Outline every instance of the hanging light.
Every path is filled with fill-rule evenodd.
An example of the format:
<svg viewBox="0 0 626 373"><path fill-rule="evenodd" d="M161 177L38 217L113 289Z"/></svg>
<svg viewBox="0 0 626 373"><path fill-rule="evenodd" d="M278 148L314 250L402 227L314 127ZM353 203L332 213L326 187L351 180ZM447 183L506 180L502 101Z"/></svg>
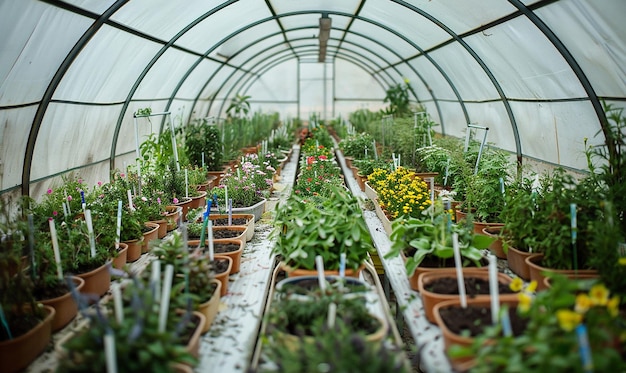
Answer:
<svg viewBox="0 0 626 373"><path fill-rule="evenodd" d="M319 18L319 36L318 36L320 44L319 51L318 62L325 62L327 45L329 39L331 26L332 24L332 19L328 17L328 13L323 13L321 18Z"/></svg>

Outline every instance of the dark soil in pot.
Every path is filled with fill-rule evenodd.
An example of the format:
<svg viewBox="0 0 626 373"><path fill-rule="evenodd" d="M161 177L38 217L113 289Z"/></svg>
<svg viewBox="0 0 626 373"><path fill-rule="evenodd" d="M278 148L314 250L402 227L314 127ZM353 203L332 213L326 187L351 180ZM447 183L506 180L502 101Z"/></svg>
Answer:
<svg viewBox="0 0 626 373"><path fill-rule="evenodd" d="M218 259L214 261L213 260L212 267L216 274L219 274L224 272L228 270L229 265L229 261L225 260Z"/></svg>
<svg viewBox="0 0 626 373"><path fill-rule="evenodd" d="M427 285L425 289L432 292L440 294L451 294L449 295L459 294L457 277L445 277L434 280ZM489 281L482 279L468 276L464 278L465 287L467 296L471 297L480 294L490 294L489 285ZM499 294L511 294L513 293L508 284L499 283Z"/></svg>
<svg viewBox="0 0 626 373"><path fill-rule="evenodd" d="M232 218L231 221L231 225L237 225L242 226L247 224L248 223L248 219L244 218ZM228 226L228 218L221 218L217 219L212 219L213 225L216 226Z"/></svg>
<svg viewBox="0 0 626 373"><path fill-rule="evenodd" d="M227 253L237 251L241 247L240 244L232 243L214 243L214 253L218 254L221 253Z"/></svg>
<svg viewBox="0 0 626 373"><path fill-rule="evenodd" d="M492 325L491 314L491 307L469 306L465 309L459 306L442 308L439 310L440 314L448 329L456 334L463 335L468 331L471 337L475 337L483 332L485 327ZM518 315L516 306L509 306L508 309L509 318L511 322L512 331L514 336L518 336L522 334L526 327L528 319L523 318Z"/></svg>
<svg viewBox="0 0 626 373"><path fill-rule="evenodd" d="M219 230L214 230L213 233L213 238L216 239L225 239L234 238L240 236L242 233L242 231L236 230L221 229Z"/></svg>
<svg viewBox="0 0 626 373"><path fill-rule="evenodd" d="M50 283L46 286L36 286L33 290L33 294L35 299L42 300L51 299L59 297L66 294L70 291L67 285L64 281L55 281Z"/></svg>

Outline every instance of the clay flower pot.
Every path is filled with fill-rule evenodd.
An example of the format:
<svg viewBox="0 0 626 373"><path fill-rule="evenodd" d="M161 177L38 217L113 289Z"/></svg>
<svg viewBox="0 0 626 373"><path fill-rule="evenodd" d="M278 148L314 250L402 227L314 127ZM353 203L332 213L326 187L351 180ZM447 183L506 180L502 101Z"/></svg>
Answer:
<svg viewBox="0 0 626 373"><path fill-rule="evenodd" d="M214 257L215 261L222 261L220 262L227 261L227 270L215 274L215 279L221 282L221 290L220 295L223 296L227 294L228 288L229 276L231 272L232 266L232 259L227 256L215 255Z"/></svg>
<svg viewBox="0 0 626 373"><path fill-rule="evenodd" d="M526 281L530 280L530 269L525 259L534 254L519 250L511 246L508 246L507 255L507 259L509 268L517 275Z"/></svg>
<svg viewBox="0 0 626 373"><path fill-rule="evenodd" d="M214 279L210 282L216 284L216 288L213 294L210 299L198 305L197 311L205 316L205 322L204 326L202 330L202 334L206 333L209 329L219 310L219 306L221 298L221 293L222 283L218 280Z"/></svg>
<svg viewBox="0 0 626 373"><path fill-rule="evenodd" d="M507 255L503 249L503 242L500 233L502 230L503 226L487 226L482 229L481 235L482 234L486 235L495 239L489 247L490 251L499 259L507 259Z"/></svg>
<svg viewBox="0 0 626 373"><path fill-rule="evenodd" d="M149 231L145 232L144 232L143 236L142 249L142 253L145 253L149 251L150 243L155 240L156 240L160 237L158 237L160 227L159 224L151 222L147 222L143 224L150 229Z"/></svg>
<svg viewBox="0 0 626 373"><path fill-rule="evenodd" d="M40 322L32 329L26 333L13 339L0 342L0 360L2 363L2 372L12 373L21 371L28 367L47 347L51 339L52 323L55 317L55 308L44 305L46 315L44 319Z"/></svg>
<svg viewBox="0 0 626 373"><path fill-rule="evenodd" d="M278 265L287 273L287 277L313 276L317 276L317 270L312 270L297 268L291 266L283 262ZM364 267L364 264L362 264L355 270L346 267L345 274L346 277L350 277L359 278L360 274ZM325 276L338 276L340 271L336 270L325 270L324 272Z"/></svg>
<svg viewBox="0 0 626 373"><path fill-rule="evenodd" d="M546 278L546 273L554 273L564 275L571 279L584 279L600 277L598 271L594 270L561 270L549 268L541 266L541 262L544 254L533 254L525 259L527 266L528 264L530 275L530 281L537 281L537 290L544 290L549 287L544 279Z"/></svg>
<svg viewBox="0 0 626 373"><path fill-rule="evenodd" d="M55 314L51 325L52 329L52 332L58 331L67 325L78 313L78 306L70 291L69 291L63 295L53 298L43 300L39 300L39 302L55 309ZM85 282L82 278L73 275L71 278L77 291L81 291L84 286Z"/></svg>
<svg viewBox="0 0 626 373"><path fill-rule="evenodd" d="M435 324L434 308L437 304L447 300L459 299L459 294L445 294L437 293L427 290L430 284L442 278L453 278L456 282L456 269L452 268L446 270L426 272L421 273L418 278L418 290L422 298L425 314L428 321ZM464 278L476 278L484 280L488 283L489 279L489 275L488 271L464 268L463 273ZM499 283L508 285L512 280L512 278L502 273L498 273L498 279ZM485 300L490 300L488 284L485 294L476 295L470 299ZM499 297L502 299L517 299L517 293L508 294L500 292Z"/></svg>
<svg viewBox="0 0 626 373"><path fill-rule="evenodd" d="M238 221L241 219L246 219L246 224L244 225L248 227L246 231L246 241L250 241L254 236L255 218L253 214L232 214L231 217L232 220ZM228 214L210 214L209 217L213 222L213 227L226 225L228 224L221 224L223 222L228 219ZM221 223L216 225L217 220ZM233 225L243 225L238 223Z"/></svg>
<svg viewBox="0 0 626 373"><path fill-rule="evenodd" d="M112 264L109 260L108 262L97 268L89 272L75 275L81 278L85 281L84 287L82 289L81 293L86 294L94 294L100 297L104 295L109 289L111 281L111 277L110 273L109 268Z"/></svg>
<svg viewBox="0 0 626 373"><path fill-rule="evenodd" d="M128 246L127 255L127 263L133 262L137 260L141 257L143 245L143 236L141 239L137 239L125 241L123 242Z"/></svg>
<svg viewBox="0 0 626 373"><path fill-rule="evenodd" d="M127 259L128 245L122 242L120 242L117 254L119 254L114 258L112 260L112 264L113 268L120 269L122 269L127 262Z"/></svg>

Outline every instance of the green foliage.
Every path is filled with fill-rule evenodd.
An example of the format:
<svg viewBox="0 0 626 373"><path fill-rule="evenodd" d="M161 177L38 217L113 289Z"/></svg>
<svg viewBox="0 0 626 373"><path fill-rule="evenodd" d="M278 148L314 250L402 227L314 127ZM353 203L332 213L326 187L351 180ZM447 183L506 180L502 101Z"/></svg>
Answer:
<svg viewBox="0 0 626 373"><path fill-rule="evenodd" d="M388 88L383 102L390 104L383 112L386 114L391 114L400 117L409 114L409 92L410 88L408 84L408 80L405 79L404 84L399 83L395 85Z"/></svg>
<svg viewBox="0 0 626 373"><path fill-rule="evenodd" d="M446 259L450 259L454 256L452 237L453 233L457 233L461 257L465 267L471 263L477 266L481 266L482 250L488 247L494 239L483 235L473 235L472 230L466 225L452 223L449 211L443 210L442 204L438 200L435 204L435 212L432 220L426 215L421 219L412 217L397 219L392 222L392 231L390 238L392 243L391 250L384 257L388 259L404 253L407 258L406 264L407 274L411 276L426 257L437 258L442 266Z"/></svg>
<svg viewBox="0 0 626 373"><path fill-rule="evenodd" d="M364 176L368 176L373 173L375 169L379 169L387 171L391 171L391 164L388 162L381 159L367 158L369 159L364 159L354 160L353 163L358 169L358 173Z"/></svg>
<svg viewBox="0 0 626 373"><path fill-rule="evenodd" d="M329 197L324 199L306 200L293 194L282 204L277 207L272 235L277 241L272 253L281 255L287 264L304 269L315 269L315 255L322 255L326 269L334 270L338 269L341 252L346 252L346 268L357 269L367 257L369 251L373 249L371 238L356 199L342 187L329 185L330 192Z"/></svg>
<svg viewBox="0 0 626 373"><path fill-rule="evenodd" d="M564 277L554 277L548 290L537 293L532 300L527 311L518 306L518 313L529 322L520 336L503 336L501 325L489 326L483 334L475 338L472 345L466 348L454 345L450 350L450 354L455 357L472 356L476 358L476 363L471 372L526 372L530 371L547 372L551 371L568 372L590 372L582 364L575 327L577 323L571 324L572 319L582 322L586 325L594 372L623 371L626 367L625 361L618 350L620 343L620 334L626 330L625 320L617 315L617 303L614 298L609 299L609 294L603 292L601 286L595 285L589 289L589 282L573 281ZM585 306L586 300L592 303Z"/></svg>
<svg viewBox="0 0 626 373"><path fill-rule="evenodd" d="M244 95L240 95L238 94L232 99L230 104L226 111L229 117L235 117L240 118L247 115L250 109L250 105L249 100L252 96Z"/></svg>
<svg viewBox="0 0 626 373"><path fill-rule="evenodd" d="M189 312L176 312L175 301L170 301L166 332L158 332L159 312L159 303L154 299L152 287L135 277L123 288L123 311L124 319L120 324L113 318L114 312L112 301L104 304L106 313L99 309L94 313L86 314L90 319L89 327L81 331L63 346L68 352L67 358L61 360L58 371L67 372L106 372L103 336L110 332L115 337L116 355L119 368L129 372L172 372L172 363L182 363L195 364L196 360L185 348L187 333L194 325Z"/></svg>
<svg viewBox="0 0 626 373"><path fill-rule="evenodd" d="M223 158L223 152L220 131L216 125L210 125L206 119L193 121L186 126L184 132L185 136L184 141L186 152L189 159L190 165L197 168L203 166L202 160L204 155L204 166L205 170L214 171L221 170Z"/></svg>
<svg viewBox="0 0 626 373"><path fill-rule="evenodd" d="M347 157L352 157L355 159L359 159L374 158L374 151L373 147L374 139L370 134L363 132L346 137L342 140L338 144L343 153Z"/></svg>

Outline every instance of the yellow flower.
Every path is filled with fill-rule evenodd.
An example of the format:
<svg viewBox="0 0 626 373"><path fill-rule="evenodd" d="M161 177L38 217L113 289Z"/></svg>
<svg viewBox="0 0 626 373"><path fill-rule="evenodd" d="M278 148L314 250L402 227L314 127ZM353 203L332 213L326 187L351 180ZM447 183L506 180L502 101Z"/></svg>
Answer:
<svg viewBox="0 0 626 373"><path fill-rule="evenodd" d="M590 289L589 294L591 301L593 305L606 305L608 301L609 296L609 292L607 288L602 284L596 284Z"/></svg>
<svg viewBox="0 0 626 373"><path fill-rule="evenodd" d="M509 285L510 289L514 292L519 292L522 290L523 286L523 281L521 278L517 277L515 277Z"/></svg>
<svg viewBox="0 0 626 373"><path fill-rule="evenodd" d="M621 257L618 259L618 263L621 265L622 265L626 266L626 257Z"/></svg>
<svg viewBox="0 0 626 373"><path fill-rule="evenodd" d="M534 293L536 290L537 286L537 282L534 280L530 282L526 288L526 291L529 292Z"/></svg>
<svg viewBox="0 0 626 373"><path fill-rule="evenodd" d="M592 302L588 295L586 294L580 294L576 296L575 311L579 313L585 313L592 306Z"/></svg>
<svg viewBox="0 0 626 373"><path fill-rule="evenodd" d="M566 331L570 331L574 329L582 320L582 315L567 309L561 309L556 312L557 319L561 328Z"/></svg>
<svg viewBox="0 0 626 373"><path fill-rule="evenodd" d="M527 313L529 311L531 303L532 303L532 296L526 293L522 292L518 294L519 303L518 304L518 310L523 313Z"/></svg>
<svg viewBox="0 0 626 373"><path fill-rule="evenodd" d="M607 305L607 309L609 313L612 317L616 317L617 316L619 311L618 308L620 301L619 303L619 298L618 296L614 296L608 301Z"/></svg>

